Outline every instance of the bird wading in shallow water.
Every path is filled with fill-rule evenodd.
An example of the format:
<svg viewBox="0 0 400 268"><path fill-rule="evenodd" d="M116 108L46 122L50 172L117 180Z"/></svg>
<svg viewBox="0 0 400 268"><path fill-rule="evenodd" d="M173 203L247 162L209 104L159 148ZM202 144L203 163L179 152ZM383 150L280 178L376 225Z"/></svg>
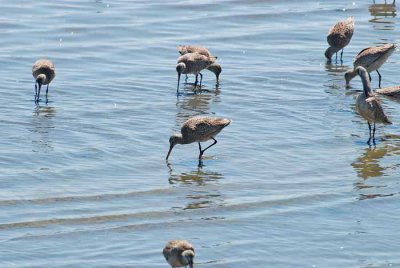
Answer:
<svg viewBox="0 0 400 268"><path fill-rule="evenodd" d="M231 119L221 118L208 117L202 116L197 116L189 119L182 125L181 130L181 134L175 134L171 136L169 140L170 146L166 159L167 161L169 157L173 148L177 144L189 144L194 142L198 142L199 148L199 160L201 160L203 154L206 150L215 145L218 141L214 138L221 132L221 130L227 126L231 123ZM200 143L212 139L214 142L203 150Z"/></svg>
<svg viewBox="0 0 400 268"><path fill-rule="evenodd" d="M196 53L189 53L179 57L177 61L176 70L178 74L177 94L179 94L179 86L180 78L181 74L195 74L196 76L195 87L196 87L198 80L198 74L200 74L200 88L201 86L202 79L202 75L200 72L215 62L215 58L210 58L206 56Z"/></svg>
<svg viewBox="0 0 400 268"><path fill-rule="evenodd" d="M377 72L379 77L379 88L381 88L381 75L378 70L387 60L391 54L395 51L397 45L393 44L385 44L385 45L366 48L359 52L359 53L355 58L353 63L354 69L350 70L345 73L346 86L349 86L350 81L356 76L357 76L356 69L359 65L363 67L368 71L369 77L370 82L371 78L370 74L373 70Z"/></svg>
<svg viewBox="0 0 400 268"><path fill-rule="evenodd" d="M47 85L46 94L46 104L48 101L48 93L49 85L54 78L55 76L55 68L53 62L49 60L45 59L38 59L34 64L32 70L32 74L35 80L35 103L39 103L40 93L42 85Z"/></svg>
<svg viewBox="0 0 400 268"><path fill-rule="evenodd" d="M356 72L360 77L362 81L363 85L363 92L357 98L356 103L356 107L358 112L360 116L367 120L369 128L369 139L367 143L370 144L371 138L375 145L375 129L376 131L375 123L389 124L393 124L388 118L384 112L383 108L379 99L373 94L371 90L370 83L367 70L363 67L360 66L356 68ZM371 124L374 124L372 129Z"/></svg>
<svg viewBox="0 0 400 268"><path fill-rule="evenodd" d="M193 246L188 242L184 240L172 240L167 243L163 250L163 254L166 260L171 266L173 268L181 267L185 267L190 266L188 267L193 268L193 260L195 256L195 252Z"/></svg>
<svg viewBox="0 0 400 268"><path fill-rule="evenodd" d="M327 41L330 47L325 51L325 56L330 63L333 54L336 54L336 63L337 61L337 55L338 51L342 50L341 53L340 60L342 61L344 47L346 47L350 42L354 32L354 17L350 17L345 20L338 22L332 27L328 33L327 37Z"/></svg>
<svg viewBox="0 0 400 268"><path fill-rule="evenodd" d="M183 55L189 53L197 53L208 57L211 58L217 59L217 57L213 56L207 48L201 46L195 45L178 45L177 48L180 54ZM213 64L206 68L208 70L214 73L216 77L216 83L218 86L219 82L219 76L222 71L221 65L215 62ZM187 73L186 76L187 78Z"/></svg>

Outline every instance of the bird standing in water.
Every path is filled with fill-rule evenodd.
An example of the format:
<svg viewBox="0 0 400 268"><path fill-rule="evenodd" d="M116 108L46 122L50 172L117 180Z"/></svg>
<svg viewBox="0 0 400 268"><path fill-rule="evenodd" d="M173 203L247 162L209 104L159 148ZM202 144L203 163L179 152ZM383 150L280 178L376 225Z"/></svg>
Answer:
<svg viewBox="0 0 400 268"><path fill-rule="evenodd" d="M200 72L204 69L208 67L215 62L215 58L211 58L200 54L198 53L188 53L179 57L177 61L176 70L178 74L177 94L179 94L179 86L180 78L181 74L195 74L196 76L195 87L197 84L198 80L197 78L199 73L200 75L200 88L201 86L202 79L202 75Z"/></svg>
<svg viewBox="0 0 400 268"><path fill-rule="evenodd" d="M345 73L346 86L349 86L350 81L356 76L357 76L356 69L358 66L362 66L368 71L369 79L371 82L371 77L369 73L373 71L377 71L379 78L379 88L381 88L381 75L378 70L387 60L391 54L395 51L397 45L393 44L385 44L385 45L366 48L359 52L359 53L354 60L353 64L354 68L350 70Z"/></svg>
<svg viewBox="0 0 400 268"><path fill-rule="evenodd" d="M217 59L217 57L213 56L207 48L201 46L193 45L178 45L177 48L180 54L183 55L190 53L197 53L206 56L210 58ZM219 82L219 76L222 71L221 65L216 62L213 63L213 64L206 68L208 70L214 73L216 77L216 83L218 86Z"/></svg>
<svg viewBox="0 0 400 268"><path fill-rule="evenodd" d="M53 62L49 60L45 59L38 59L34 64L32 70L32 74L35 80L35 103L39 103L40 93L42 85L47 85L46 94L46 104L48 101L48 93L49 85L54 78L55 76L55 68Z"/></svg>
<svg viewBox="0 0 400 268"><path fill-rule="evenodd" d="M187 267L188 264L190 268L193 268L193 260L195 256L195 252L193 246L188 242L184 240L172 240L167 243L163 250L163 254L166 260L171 266L172 268L183 267Z"/></svg>
<svg viewBox="0 0 400 268"><path fill-rule="evenodd" d="M356 68L356 72L361 78L363 85L363 92L357 98L356 103L356 107L358 112L360 116L367 120L369 128L369 136L368 145L372 139L375 144L375 131L376 129L375 124L378 123L389 124L393 124L388 118L384 112L383 108L379 99L373 94L371 90L370 83L367 70L363 67L360 66ZM370 127L373 122L373 129Z"/></svg>
<svg viewBox="0 0 400 268"><path fill-rule="evenodd" d="M197 116L189 119L182 125L181 130L181 134L175 134L171 136L169 140L170 146L166 159L168 159L173 148L176 144L189 144L194 142L198 142L199 148L199 160L201 160L203 154L206 150L215 145L218 141L214 138L219 134L220 131L231 123L231 119L222 118L218 118L201 116ZM212 139L214 142L203 150L200 143Z"/></svg>
<svg viewBox="0 0 400 268"><path fill-rule="evenodd" d="M337 52L341 50L341 55L340 60L342 61L344 47L346 47L350 42L354 32L354 17L350 17L345 20L337 22L330 30L327 36L327 40L329 47L325 52L325 56L330 63L333 54L336 54L336 63L337 61Z"/></svg>

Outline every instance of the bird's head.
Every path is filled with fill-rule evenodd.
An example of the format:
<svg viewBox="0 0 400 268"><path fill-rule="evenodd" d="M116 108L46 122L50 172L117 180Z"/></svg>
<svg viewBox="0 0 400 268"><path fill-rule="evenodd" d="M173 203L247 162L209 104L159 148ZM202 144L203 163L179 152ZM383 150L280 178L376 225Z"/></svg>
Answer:
<svg viewBox="0 0 400 268"><path fill-rule="evenodd" d="M178 74L179 75L183 73L186 68L186 67L185 63L181 62L182 63L178 63L176 66L176 70Z"/></svg>
<svg viewBox="0 0 400 268"><path fill-rule="evenodd" d="M170 146L166 159L167 161L169 157L172 150L175 145L181 143L182 141L182 135L178 134L175 134L171 136L169 140Z"/></svg>
<svg viewBox="0 0 400 268"><path fill-rule="evenodd" d="M353 70L350 70L346 72L344 76L345 78L347 88L348 87L350 83L350 82L357 74L357 72Z"/></svg>
<svg viewBox="0 0 400 268"><path fill-rule="evenodd" d="M216 76L217 83L219 83L219 76L222 71L222 70L221 66L217 63L214 63L212 64L208 67L206 68L215 74Z"/></svg>

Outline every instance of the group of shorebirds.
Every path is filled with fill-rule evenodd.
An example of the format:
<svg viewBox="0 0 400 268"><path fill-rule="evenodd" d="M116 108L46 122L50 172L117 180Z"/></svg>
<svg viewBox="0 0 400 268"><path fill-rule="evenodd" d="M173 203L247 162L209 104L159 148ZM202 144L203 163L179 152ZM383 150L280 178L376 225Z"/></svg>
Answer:
<svg viewBox="0 0 400 268"><path fill-rule="evenodd" d="M369 141L375 142L375 123L392 124L385 114L380 101L371 89L371 77L370 72L377 71L379 78L379 88L378 93L392 96L396 95L400 96L400 87L381 89L381 76L379 69L396 49L396 44L386 44L384 45L365 48L356 56L353 63L354 67L345 73L346 86L349 86L350 81L358 75L361 79L363 86L363 92L357 97L356 106L358 113L368 122L369 130ZM231 119L203 116L197 116L188 119L181 127L181 133L172 135L169 140L170 146L166 158L167 162L173 148L177 144L187 144L197 142L199 147L199 161L201 161L204 152L217 143L216 137L219 132L231 123ZM206 48L199 46L184 45L178 46L178 50L181 55L177 61L176 70L178 74L177 95L181 95L179 88L181 74L194 74L196 77L194 87L196 93L198 83L201 90L202 78L201 70L207 69L215 74L217 86L219 82L219 76L222 70L215 57ZM354 18L351 17L335 24L330 30L327 36L329 47L325 52L325 56L330 63L335 53L337 63L339 50L341 51L339 60L343 61L343 50L350 42L354 32ZM195 254L193 246L185 240L171 240L163 250L163 255L171 267L188 267L193 268L193 261ZM50 60L40 59L33 66L32 73L35 80L35 103L39 104L42 85L47 85L46 94L46 103L47 103L49 85L55 76L55 66ZM201 148L201 143L212 139L213 143L204 149ZM198 77L200 74L200 82Z"/></svg>
<svg viewBox="0 0 400 268"><path fill-rule="evenodd" d="M388 124L392 124L383 109L381 102L373 92L371 86L371 72L376 71L379 77L378 90L375 91L380 94L395 97L400 97L400 87L396 86L381 89L381 81L382 77L378 69L386 62L390 55L396 50L396 44L385 44L380 46L367 47L358 53L353 62L353 69L347 71L344 76L346 83L346 87L349 87L351 80L358 75L361 79L363 86L363 92L356 98L356 108L360 116L367 121L369 129L369 134L368 145L372 141L375 145L375 139L376 123ZM328 32L327 39L329 46L325 53L326 60L331 63L333 54L336 54L336 64L338 59L338 52L341 51L340 60L343 63L343 50L350 42L354 32L354 18L350 17L345 20L337 22Z"/></svg>

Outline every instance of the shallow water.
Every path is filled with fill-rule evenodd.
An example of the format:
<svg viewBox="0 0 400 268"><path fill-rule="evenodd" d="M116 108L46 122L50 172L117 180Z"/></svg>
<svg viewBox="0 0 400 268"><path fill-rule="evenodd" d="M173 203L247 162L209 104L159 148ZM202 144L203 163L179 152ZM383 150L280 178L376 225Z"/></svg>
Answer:
<svg viewBox="0 0 400 268"><path fill-rule="evenodd" d="M0 162L0 267L168 267L160 251L169 239L183 238L192 242L196 249L196 266L225 268L254 266L265 267L400 267L399 243L400 205L398 176L400 147L399 102L383 97L384 107L394 124L378 127L376 147L366 145L368 126L354 111L354 102L361 89L361 81L355 77L351 89L345 90L343 76L358 51L367 46L398 41L399 32L397 10L382 11L382 6L371 6L372 1L261 1L227 0L223 1L58 1L46 3L23 1L4 3L0 27L0 72L2 76L0 118L2 132ZM184 96L176 97L176 44L204 44L216 55L223 69L220 86L216 89L214 74L204 71L204 93L191 95L191 85L186 85ZM206 152L203 167L197 168L197 144L178 146L173 150L169 167L165 162L169 138L189 116L209 114L231 118L234 122L218 136L218 144ZM345 49L343 65L326 65L323 54L327 46L325 37L328 30L337 20L355 15L356 30L351 44ZM56 63L57 75L50 87L49 103L35 107L33 81L30 73L33 62L39 57L48 57ZM384 87L398 84L399 56L397 51L381 69ZM377 74L373 73L373 86L377 84Z"/></svg>

